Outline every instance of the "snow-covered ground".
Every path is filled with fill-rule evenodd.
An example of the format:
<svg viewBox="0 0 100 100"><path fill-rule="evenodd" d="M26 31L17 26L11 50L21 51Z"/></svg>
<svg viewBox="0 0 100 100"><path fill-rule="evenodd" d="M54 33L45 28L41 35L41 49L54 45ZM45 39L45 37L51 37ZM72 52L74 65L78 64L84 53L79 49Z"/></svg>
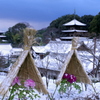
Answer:
<svg viewBox="0 0 100 100"><path fill-rule="evenodd" d="M86 85L82 84L78 84L80 85L82 90L81 93L77 93L79 92L74 88L72 88L71 92L70 90L66 91L66 94L61 94L63 95L59 94L58 89L59 89L59 85L53 97L54 98L56 99L50 99L53 100L96 100L100 100L100 82L97 83L94 83L93 85L96 91L96 94L92 86L88 84L87 86L87 90L86 91L84 86ZM53 95L54 92L56 88L56 86L55 81L57 80L54 80L50 79L49 82L48 87L49 95ZM37 100L51 100L47 97L49 96L48 95L44 95L41 93L39 93L40 98L34 99ZM0 75L0 82L2 82L2 80L6 77L2 75L1 77ZM46 84L45 81L46 83L46 78L44 77L42 77L44 84ZM97 99L95 99L95 96L98 96L99 98ZM86 99L87 96L87 98L90 98L92 99ZM82 98L85 98L85 99L83 99ZM80 98L81 98L81 99L78 99Z"/></svg>
<svg viewBox="0 0 100 100"><path fill-rule="evenodd" d="M54 95L54 99L51 100L55 100L100 100L100 82L96 82L98 83L94 83L91 85L88 84L87 86L87 90L85 90L85 86L82 82L82 84L77 83L80 85L82 90L81 93L77 93L79 92L74 88L72 88L71 92L70 90L66 91L66 94L62 94L62 95L58 93L59 85ZM59 66L57 65L62 66L63 63L59 61L62 59L64 59L61 61L64 61L67 55L65 55L61 58L59 60L59 55L53 56L53 53L50 54L50 55L41 60L41 63L38 63L38 66L44 67L42 66L46 67L48 62L49 62L49 66L47 66L51 68L49 69L57 69L58 71L57 66ZM91 71L93 67L93 63L92 63L88 60L87 59L83 59L84 57L85 56L86 58L87 55L88 59L93 60L93 56L90 54L86 52L84 52L84 54L79 52L79 54L80 56L85 70L86 72L90 72ZM53 95L54 92L56 88L56 84L55 83L56 80L50 79L49 80L48 88L47 88L51 96L52 95ZM48 95L39 94L41 98L35 99L36 100L50 100L48 97ZM87 42L85 40L85 44L88 46L92 46L93 45L93 41ZM3 78L4 80L6 76L2 74L1 76L0 74L0 84L3 80ZM46 78L44 77L42 77L44 83L46 86ZM99 50L100 49L95 49L98 51L96 55L100 55ZM36 63L39 62L40 62L40 61L36 59L35 61ZM70 49L71 47L71 45L68 49L67 54ZM94 90L94 88L96 90L96 94ZM53 52L55 49L54 47ZM69 45L68 43L67 47ZM49 45L45 46L48 47L48 46ZM99 48L99 43L98 46ZM81 56L82 55L84 55L84 56ZM63 49L63 46L62 47Z"/></svg>
<svg viewBox="0 0 100 100"><path fill-rule="evenodd" d="M62 96L60 96L60 95L57 90L54 96L55 99L53 100L100 100L100 95L99 97L100 91L100 82L96 82L98 83L94 83L91 85L88 84L87 86L87 90L85 90L85 86L82 82L82 84L78 84L81 86L82 90L81 94L80 92L79 94L78 91L74 88L70 91L68 91ZM78 54L79 54L83 64L85 71L88 72L88 73L92 71L93 67L93 63L90 61L93 61L93 55L87 52L78 52ZM55 69L58 70L57 68L58 65L61 66L61 64L64 64L60 62L61 59L64 59L61 61L64 61L67 55L66 54L64 58L64 55L60 60L59 58L57 59L54 60L54 58L58 57L56 56L52 56L48 55L48 56L41 60L44 67L45 66L46 66L49 61L49 65L48 65L51 69ZM53 94L56 87L55 82L51 79L50 78L49 83L48 90L50 94ZM92 50L94 43L91 39L90 41L84 41L84 43L85 43L87 47L91 47ZM98 48L96 50L96 55L99 56L100 54L99 48ZM40 100L44 100L42 99L46 100L47 95L46 97L45 95L43 96L42 96ZM100 44L98 42L97 44L97 48L98 46L99 47ZM95 80L99 80L96 78L92 78L91 81L92 79ZM67 52L71 49L71 46L70 46ZM59 63L58 64L56 60L58 60L59 59ZM70 94L68 97L69 92L70 92ZM70 45L72 44L69 44L66 46ZM45 80L45 78L42 79ZM96 90L96 94L95 92Z"/></svg>

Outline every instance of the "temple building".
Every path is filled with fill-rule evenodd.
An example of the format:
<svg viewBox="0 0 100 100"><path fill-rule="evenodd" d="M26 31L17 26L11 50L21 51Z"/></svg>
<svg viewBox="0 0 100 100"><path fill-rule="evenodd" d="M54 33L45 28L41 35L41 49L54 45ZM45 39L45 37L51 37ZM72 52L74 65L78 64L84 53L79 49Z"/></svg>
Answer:
<svg viewBox="0 0 100 100"><path fill-rule="evenodd" d="M0 31L0 41L4 42L5 41L7 40L7 37L5 36L3 31Z"/></svg>
<svg viewBox="0 0 100 100"><path fill-rule="evenodd" d="M75 19L74 19L69 22L62 25L66 28L66 30L62 30L63 33L67 35L65 36L70 36L68 37L75 36L84 36L82 35L88 31L84 30L83 31L83 27L85 27L87 25ZM63 36L62 38L64 38Z"/></svg>

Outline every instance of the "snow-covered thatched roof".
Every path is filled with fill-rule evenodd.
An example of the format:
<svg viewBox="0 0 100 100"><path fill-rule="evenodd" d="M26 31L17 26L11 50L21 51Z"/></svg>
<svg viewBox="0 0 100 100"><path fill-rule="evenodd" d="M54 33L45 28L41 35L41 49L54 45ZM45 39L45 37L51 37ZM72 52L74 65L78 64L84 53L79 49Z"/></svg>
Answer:
<svg viewBox="0 0 100 100"><path fill-rule="evenodd" d="M86 24L82 23L79 21L75 19L74 19L69 22L62 25L67 26L71 26L75 25L80 26L86 26Z"/></svg>

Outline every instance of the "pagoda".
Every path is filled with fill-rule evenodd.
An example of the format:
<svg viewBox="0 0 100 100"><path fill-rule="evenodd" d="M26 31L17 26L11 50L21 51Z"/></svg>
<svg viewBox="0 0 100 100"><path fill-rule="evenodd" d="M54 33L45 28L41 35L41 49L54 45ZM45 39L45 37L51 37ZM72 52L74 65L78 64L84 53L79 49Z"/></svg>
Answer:
<svg viewBox="0 0 100 100"><path fill-rule="evenodd" d="M62 25L67 28L65 29L67 30L63 30L61 31L67 35L65 36L70 36L68 37L73 36L84 36L82 35L88 31L84 30L81 30L83 26L84 27L87 25L75 19L72 20L69 22Z"/></svg>

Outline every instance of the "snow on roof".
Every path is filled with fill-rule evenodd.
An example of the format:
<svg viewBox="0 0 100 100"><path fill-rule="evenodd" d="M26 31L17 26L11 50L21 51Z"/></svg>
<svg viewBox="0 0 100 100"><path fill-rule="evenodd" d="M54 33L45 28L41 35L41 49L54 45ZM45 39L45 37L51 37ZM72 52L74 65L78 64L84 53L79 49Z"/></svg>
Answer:
<svg viewBox="0 0 100 100"><path fill-rule="evenodd" d="M62 41L58 38L54 39L57 41Z"/></svg>
<svg viewBox="0 0 100 100"><path fill-rule="evenodd" d="M38 53L44 53L48 52L57 53L69 53L67 52L71 50L72 42L73 41L50 41L47 45L43 46L34 46L32 47L35 52ZM84 41L85 45L87 45L89 47L94 44L93 40L91 39L89 39L85 37L81 37L79 38L79 42L78 46L80 46L80 42ZM61 37L61 39L71 39L74 37Z"/></svg>
<svg viewBox="0 0 100 100"><path fill-rule="evenodd" d="M62 30L62 32L88 32L85 30L78 30L75 29L71 30Z"/></svg>
<svg viewBox="0 0 100 100"><path fill-rule="evenodd" d="M1 54L5 55L9 55L12 48L11 44L0 44L0 50Z"/></svg>
<svg viewBox="0 0 100 100"><path fill-rule="evenodd" d="M71 48L71 44L65 41L51 41L45 46L34 46L32 47L35 52L38 53L44 53L48 52L59 53L68 53L68 52Z"/></svg>
<svg viewBox="0 0 100 100"><path fill-rule="evenodd" d="M1 37L5 37L7 36L1 35L0 36Z"/></svg>
<svg viewBox="0 0 100 100"><path fill-rule="evenodd" d="M68 39L72 40L74 38L72 37L60 37L60 39Z"/></svg>
<svg viewBox="0 0 100 100"><path fill-rule="evenodd" d="M49 48L49 52L58 53L68 53L68 50L69 52L71 48L71 44L65 41L50 41L45 47L45 48Z"/></svg>
<svg viewBox="0 0 100 100"><path fill-rule="evenodd" d="M75 25L82 26L86 26L86 24L82 23L79 21L75 19L74 19L69 22L62 25L66 26L70 26Z"/></svg>
<svg viewBox="0 0 100 100"><path fill-rule="evenodd" d="M24 50L21 48L12 48L11 53L13 55L19 56L22 52Z"/></svg>
<svg viewBox="0 0 100 100"><path fill-rule="evenodd" d="M45 46L32 46L32 49L37 53L46 53Z"/></svg>
<svg viewBox="0 0 100 100"><path fill-rule="evenodd" d="M11 50L12 48L11 44L4 44L6 43L2 44L4 43L0 44L0 50Z"/></svg>
<svg viewBox="0 0 100 100"><path fill-rule="evenodd" d="M0 33L4 33L6 31L0 30Z"/></svg>
<svg viewBox="0 0 100 100"><path fill-rule="evenodd" d="M83 40L84 44L88 46L87 47L91 48L93 50L95 44L93 40L94 39L85 39L87 40ZM100 53L100 41L96 41L96 49L95 47L96 53L99 53L100 55L99 51Z"/></svg>
<svg viewBox="0 0 100 100"><path fill-rule="evenodd" d="M38 59L35 60L36 66L40 67L45 68L56 70L60 70L64 62L67 55L68 54L60 54L54 53L50 53L50 54L43 58L42 60Z"/></svg>
<svg viewBox="0 0 100 100"><path fill-rule="evenodd" d="M12 48L12 51L16 51L19 52L24 50L21 48Z"/></svg>
<svg viewBox="0 0 100 100"><path fill-rule="evenodd" d="M79 41L86 41L86 43L89 39L86 37L79 37ZM68 39L72 40L74 38L72 37L60 37L60 39L67 39L70 40ZM70 43L72 42L68 41L67 40L67 44L69 42Z"/></svg>
<svg viewBox="0 0 100 100"><path fill-rule="evenodd" d="M48 52L59 53L68 53L68 50L69 52L71 48L71 44L65 41L50 41L45 47L46 50L47 48Z"/></svg>

